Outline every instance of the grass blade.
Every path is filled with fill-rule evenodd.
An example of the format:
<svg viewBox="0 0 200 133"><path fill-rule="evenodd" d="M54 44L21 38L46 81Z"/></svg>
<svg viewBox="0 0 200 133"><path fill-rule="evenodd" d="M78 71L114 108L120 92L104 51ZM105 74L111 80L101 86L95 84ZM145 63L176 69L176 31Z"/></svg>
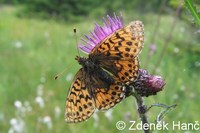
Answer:
<svg viewBox="0 0 200 133"><path fill-rule="evenodd" d="M197 11L195 6L193 5L193 1L191 0L184 0L186 6L191 13L195 20L198 25L200 26L200 16Z"/></svg>

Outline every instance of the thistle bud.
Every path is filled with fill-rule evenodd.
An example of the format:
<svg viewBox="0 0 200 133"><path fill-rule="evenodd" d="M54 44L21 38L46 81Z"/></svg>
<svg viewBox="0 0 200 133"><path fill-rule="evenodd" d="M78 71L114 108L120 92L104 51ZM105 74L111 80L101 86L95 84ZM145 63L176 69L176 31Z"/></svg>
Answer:
<svg viewBox="0 0 200 133"><path fill-rule="evenodd" d="M134 88L134 89L137 93L138 94L141 96L145 96L147 97L151 95L156 95L157 93L158 92L162 90L165 84L164 79L163 81L162 77L154 75L149 75L147 71L142 69L139 70L139 75L137 79L131 84Z"/></svg>

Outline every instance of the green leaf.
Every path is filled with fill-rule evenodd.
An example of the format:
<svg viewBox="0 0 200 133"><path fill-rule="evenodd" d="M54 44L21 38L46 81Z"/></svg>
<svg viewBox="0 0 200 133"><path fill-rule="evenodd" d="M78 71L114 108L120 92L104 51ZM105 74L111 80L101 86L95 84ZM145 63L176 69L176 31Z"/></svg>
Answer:
<svg viewBox="0 0 200 133"><path fill-rule="evenodd" d="M197 25L198 24L200 27L200 16L197 11L195 6L193 4L193 0L184 0L186 6L191 13L191 14L194 18Z"/></svg>

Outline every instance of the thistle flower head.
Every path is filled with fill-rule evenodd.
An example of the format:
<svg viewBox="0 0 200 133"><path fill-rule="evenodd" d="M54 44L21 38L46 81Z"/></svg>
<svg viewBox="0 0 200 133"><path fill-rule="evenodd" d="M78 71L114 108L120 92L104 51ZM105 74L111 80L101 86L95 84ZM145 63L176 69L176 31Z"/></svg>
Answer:
<svg viewBox="0 0 200 133"><path fill-rule="evenodd" d="M147 97L151 95L156 95L157 93L158 92L162 90L165 84L164 79L163 81L162 77L154 75L149 75L147 71L142 69L139 70L139 75L137 79L132 83L134 84L132 84L134 88L138 95L139 94L141 96L145 96Z"/></svg>
<svg viewBox="0 0 200 133"><path fill-rule="evenodd" d="M103 18L103 26L98 25L100 24L95 23L95 26L93 31L90 31L90 35L85 35L85 39L81 37L82 43L80 43L78 47L84 52L86 53L90 53L93 48L98 44L105 38L117 30L123 27L123 21L122 16L116 16L114 13L114 17L109 17L111 16L107 15L107 19Z"/></svg>

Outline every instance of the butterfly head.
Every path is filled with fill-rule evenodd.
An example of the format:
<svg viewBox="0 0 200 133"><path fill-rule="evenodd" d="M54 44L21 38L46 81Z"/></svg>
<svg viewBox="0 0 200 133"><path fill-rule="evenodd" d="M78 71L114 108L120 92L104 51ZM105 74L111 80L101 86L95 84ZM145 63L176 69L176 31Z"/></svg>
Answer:
<svg viewBox="0 0 200 133"><path fill-rule="evenodd" d="M84 70L86 71L90 71L91 72L97 69L98 69L98 65L95 65L97 64L93 61L92 60L91 58L87 58L78 56L76 56L75 60L77 60L80 65L83 66Z"/></svg>
<svg viewBox="0 0 200 133"><path fill-rule="evenodd" d="M77 60L80 65L84 66L85 63L87 59L84 57L77 56L76 55L75 60Z"/></svg>

